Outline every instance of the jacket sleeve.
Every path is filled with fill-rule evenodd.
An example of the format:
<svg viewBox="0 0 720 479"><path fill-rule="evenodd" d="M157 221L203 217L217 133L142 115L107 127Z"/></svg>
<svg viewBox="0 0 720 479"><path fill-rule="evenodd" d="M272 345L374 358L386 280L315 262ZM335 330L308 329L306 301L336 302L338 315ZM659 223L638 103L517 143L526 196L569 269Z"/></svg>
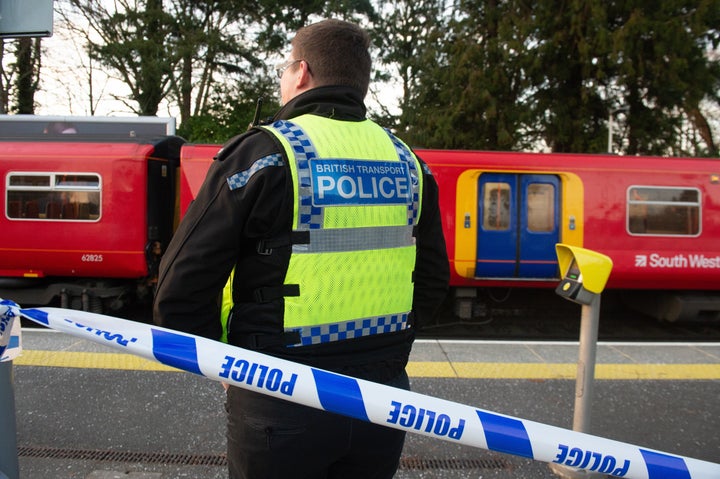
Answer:
<svg viewBox="0 0 720 479"><path fill-rule="evenodd" d="M256 131L228 142L211 166L196 199L192 203L174 235L161 261L158 283L153 308L153 320L157 325L214 339L221 338L220 301L223 288L236 261L247 237L262 237L272 226L272 208L278 208L270 202L279 196L276 187L284 188L284 169L280 167L268 167L254 174L244 187L231 190L227 179L238 172L249 171L256 160L279 151L275 143L268 138L267 134Z"/></svg>
<svg viewBox="0 0 720 479"><path fill-rule="evenodd" d="M418 226L416 250L415 285L414 292L413 307L416 317L416 328L421 329L423 325L429 324L447 295L449 280L449 264L440 211L438 186L428 167L423 163L424 174L423 179L423 193L420 220Z"/></svg>

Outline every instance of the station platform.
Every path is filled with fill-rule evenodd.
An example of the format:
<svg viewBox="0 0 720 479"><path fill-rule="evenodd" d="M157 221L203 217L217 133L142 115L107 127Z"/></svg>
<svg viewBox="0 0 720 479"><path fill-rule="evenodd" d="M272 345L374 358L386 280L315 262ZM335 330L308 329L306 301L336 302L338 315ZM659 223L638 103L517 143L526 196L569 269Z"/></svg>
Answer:
<svg viewBox="0 0 720 479"><path fill-rule="evenodd" d="M219 383L55 331L27 327L22 334L23 353L13 363L20 473L23 479L139 479L226 478L225 445L224 391ZM600 343L598 348L590 433L596 435L669 453L720 463L720 343ZM578 342L529 342L417 340L408 369L413 391L524 419L572 429ZM517 478L548 479L557 477L545 463L470 447L409 433L397 478Z"/></svg>

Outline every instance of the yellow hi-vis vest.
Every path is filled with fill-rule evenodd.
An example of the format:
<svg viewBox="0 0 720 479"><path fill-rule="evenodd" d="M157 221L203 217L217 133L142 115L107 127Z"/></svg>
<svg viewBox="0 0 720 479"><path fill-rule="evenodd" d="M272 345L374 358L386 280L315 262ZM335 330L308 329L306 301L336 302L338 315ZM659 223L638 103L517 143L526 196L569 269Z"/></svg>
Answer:
<svg viewBox="0 0 720 479"><path fill-rule="evenodd" d="M305 346L408 329L413 296L413 275L416 251L413 230L419 218L422 189L422 172L420 163L408 147L392 134L369 120L359 122L339 121L308 114L286 121L278 121L264 128L278 138L287 153L294 191L293 231L296 237L307 238L299 244L294 243L284 285L299 285L299 296L284 296L284 331L299 333L300 342L292 346ZM230 313L232 300L232 274L223 297L223 320Z"/></svg>

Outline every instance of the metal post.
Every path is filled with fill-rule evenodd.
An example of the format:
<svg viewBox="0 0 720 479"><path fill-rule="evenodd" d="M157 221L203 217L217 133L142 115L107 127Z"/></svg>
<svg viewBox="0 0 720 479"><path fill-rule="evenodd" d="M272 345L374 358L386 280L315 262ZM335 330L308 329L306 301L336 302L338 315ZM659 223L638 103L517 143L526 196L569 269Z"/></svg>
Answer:
<svg viewBox="0 0 720 479"><path fill-rule="evenodd" d="M591 404L592 400L599 324L600 300L600 295L594 295L589 305L582 305L578 364L576 381L573 426L574 431L590 433ZM606 475L585 470L579 470L571 467L552 463L549 468L558 476L565 479L595 478L606 477Z"/></svg>
<svg viewBox="0 0 720 479"><path fill-rule="evenodd" d="M600 295L595 295L590 305L583 305L582 309L578 366L576 382L576 393L573 426L573 430L580 432L590 432L590 420L597 346L599 323Z"/></svg>
<svg viewBox="0 0 720 479"><path fill-rule="evenodd" d="M12 361L0 361L0 479L19 479L19 465L17 449L16 426L15 399L14 396L14 381L12 365Z"/></svg>
<svg viewBox="0 0 720 479"><path fill-rule="evenodd" d="M615 123L614 119L618 113L630 111L628 106L624 106L619 108L609 110L608 125L608 141L607 150L608 154L613 154L614 150L613 140Z"/></svg>

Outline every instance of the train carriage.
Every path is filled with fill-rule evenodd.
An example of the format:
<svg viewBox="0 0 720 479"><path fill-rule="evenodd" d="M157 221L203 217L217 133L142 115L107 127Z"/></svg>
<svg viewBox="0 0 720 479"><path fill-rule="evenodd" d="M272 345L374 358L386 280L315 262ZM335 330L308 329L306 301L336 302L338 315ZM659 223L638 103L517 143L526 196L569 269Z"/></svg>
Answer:
<svg viewBox="0 0 720 479"><path fill-rule="evenodd" d="M559 280L555 244L562 243L589 248L611 257L614 265L604 296L615 295L641 311L664 320L693 319L720 320L720 163L715 159L627 157L608 155L550 154L419 149L416 153L429 164L440 187L440 204L451 269L451 303L457 317L468 319L482 313L481 290L525 291L554 288ZM151 296L159 259L179 219L196 194L220 145L185 144L162 119L137 119L87 119L82 128L71 135L52 135L38 129L43 118L0 117L0 177L3 185L1 225L4 233L0 248L0 295L27 304L48 304L59 299L62 305L97 310L119 307L127 297Z"/></svg>
<svg viewBox="0 0 720 479"><path fill-rule="evenodd" d="M554 287L559 279L554 244L560 242L602 252L614 261L607 289L624 293L623 297L630 306L664 320L717 318L719 308L717 291L720 287L720 175L720 163L712 159L625 157L605 155L549 154L423 150L417 152L430 165L440 185L443 216L458 314L467 318L478 287Z"/></svg>
<svg viewBox="0 0 720 479"><path fill-rule="evenodd" d="M141 296L152 296L152 285L162 248L169 242L174 227L175 179L182 140L170 134L167 119L105 121L73 119L73 133L65 134L46 131L54 125L70 123L61 119L48 120L31 117L0 123L3 138L0 142L0 174L4 187L0 220L3 236L0 245L0 297L11 298L22 304L47 304L59 298L61 306L97 311L120 308L125 301Z"/></svg>
<svg viewBox="0 0 720 479"><path fill-rule="evenodd" d="M605 155L553 154L418 149L417 153L430 167L439 185L440 205L450 261L452 299L456 315L467 320L475 314L478 292L483 288L548 288L557 286L559 275L555 245L563 243L595 250L611 257L614 264L607 288L621 296L630 306L663 320L694 319L719 319L720 305L720 163L712 159L628 157ZM181 204L186 206L196 194L207 167L218 150L217 145L185 145L181 165Z"/></svg>

